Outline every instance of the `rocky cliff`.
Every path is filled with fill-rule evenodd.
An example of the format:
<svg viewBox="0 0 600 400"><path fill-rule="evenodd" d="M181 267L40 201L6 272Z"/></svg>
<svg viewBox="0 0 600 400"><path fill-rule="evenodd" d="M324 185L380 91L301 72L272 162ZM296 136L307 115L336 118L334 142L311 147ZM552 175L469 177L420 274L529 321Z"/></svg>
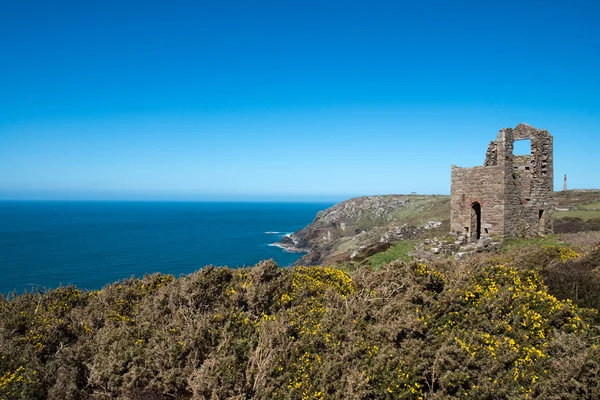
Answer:
<svg viewBox="0 0 600 400"><path fill-rule="evenodd" d="M355 198L341 202L326 210L319 212L313 222L306 227L284 238L278 245L289 251L307 252L296 264L303 265L328 264L350 260L359 256L385 249L391 242L407 239L422 238L438 235L445 235L449 230L450 200L448 196L428 195L388 195L384 196L371 196Z"/></svg>

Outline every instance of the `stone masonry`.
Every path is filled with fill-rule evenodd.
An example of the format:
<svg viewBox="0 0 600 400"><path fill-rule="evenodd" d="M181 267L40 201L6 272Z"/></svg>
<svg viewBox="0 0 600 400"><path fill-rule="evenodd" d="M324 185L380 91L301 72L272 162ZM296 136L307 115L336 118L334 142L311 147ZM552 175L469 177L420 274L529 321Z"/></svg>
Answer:
<svg viewBox="0 0 600 400"><path fill-rule="evenodd" d="M554 208L553 199L553 139L547 130L540 130L526 124L519 124L515 129L507 128L500 130L496 140L491 142L488 148L484 165L470 168L451 167L451 228L452 232L466 237L469 242L475 242L480 239L493 236L502 237L529 237L551 233L553 228L552 213ZM514 141L530 140L531 151L530 155L513 155Z"/></svg>

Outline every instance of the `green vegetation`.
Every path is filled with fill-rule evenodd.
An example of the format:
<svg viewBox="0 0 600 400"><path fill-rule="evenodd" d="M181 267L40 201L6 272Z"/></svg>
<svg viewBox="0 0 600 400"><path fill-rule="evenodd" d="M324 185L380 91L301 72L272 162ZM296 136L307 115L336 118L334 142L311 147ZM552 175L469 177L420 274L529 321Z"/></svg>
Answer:
<svg viewBox="0 0 600 400"><path fill-rule="evenodd" d="M394 221L401 221L407 225L420 226L429 221L442 221L447 220L450 213L450 196L411 196L415 199L408 206L400 208L390 214Z"/></svg>
<svg viewBox="0 0 600 400"><path fill-rule="evenodd" d="M554 193L554 198L556 202L559 207L579 207L583 205L592 203L596 202L600 202L600 190L589 190L585 191L575 190L570 190L568 191L558 191Z"/></svg>
<svg viewBox="0 0 600 400"><path fill-rule="evenodd" d="M589 209L593 209L600 210L600 201L596 201L586 204L582 205L578 208Z"/></svg>
<svg viewBox="0 0 600 400"><path fill-rule="evenodd" d="M408 200L407 204L389 213L385 213L377 214L376 210L370 210L364 211L356 222L353 227L367 230L388 225L392 220L396 225L405 224L415 226L421 226L427 222L433 220L440 221L447 220L450 212L450 197L437 195L409 195L411 196L403 196Z"/></svg>
<svg viewBox="0 0 600 400"><path fill-rule="evenodd" d="M420 240L404 240L397 243L388 249L382 252L377 253L373 255L368 258L368 264L375 268L378 268L385 264L389 263L396 260L406 261L408 262L411 258L408 254L413 251L415 246Z"/></svg>
<svg viewBox="0 0 600 400"><path fill-rule="evenodd" d="M596 210L576 209L578 210L558 211L554 211L554 218L559 219L568 217L569 218L578 218L584 220L588 220L593 219L600 218L600 210Z"/></svg>
<svg viewBox="0 0 600 400"><path fill-rule="evenodd" d="M207 268L179 279L158 274L111 284L98 291L84 292L72 287L0 298L0 399L168 399L172 398L343 399L600 399L599 265L600 247L583 255L570 248L536 245L499 254L479 255L460 261L439 260L428 265L395 261L379 268L361 267L350 275L334 268L312 267L280 268L271 262L263 262L249 269Z"/></svg>
<svg viewBox="0 0 600 400"><path fill-rule="evenodd" d="M516 249L520 249L529 247L534 246L553 246L566 247L569 245L563 242L562 242L558 236L553 234L554 235L541 236L533 238L512 238L504 240L502 249L506 253L510 252Z"/></svg>

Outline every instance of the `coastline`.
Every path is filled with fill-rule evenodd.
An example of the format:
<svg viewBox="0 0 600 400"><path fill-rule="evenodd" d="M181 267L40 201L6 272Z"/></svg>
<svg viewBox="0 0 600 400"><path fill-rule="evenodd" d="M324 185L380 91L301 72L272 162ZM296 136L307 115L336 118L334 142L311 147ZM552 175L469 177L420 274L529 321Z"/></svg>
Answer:
<svg viewBox="0 0 600 400"><path fill-rule="evenodd" d="M310 250L299 246L299 240L294 236L294 232L286 234L278 241L269 245L273 247L277 247L287 252L292 253L308 253Z"/></svg>

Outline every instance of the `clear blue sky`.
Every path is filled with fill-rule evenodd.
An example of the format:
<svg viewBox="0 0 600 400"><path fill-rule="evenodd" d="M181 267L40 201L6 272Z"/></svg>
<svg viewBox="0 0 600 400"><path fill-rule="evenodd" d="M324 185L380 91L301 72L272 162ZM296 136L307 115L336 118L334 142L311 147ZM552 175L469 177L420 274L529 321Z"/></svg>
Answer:
<svg viewBox="0 0 600 400"><path fill-rule="evenodd" d="M3 1L0 13L0 199L341 199L356 195L398 193L449 193L450 165L471 166L482 164L488 144L502 127L513 127L522 121L551 131L555 139L555 188L562 188L562 174L568 173L571 188L600 188L599 158L600 120L600 4L594 1L314 1L310 0L120 1L14 1Z"/></svg>

